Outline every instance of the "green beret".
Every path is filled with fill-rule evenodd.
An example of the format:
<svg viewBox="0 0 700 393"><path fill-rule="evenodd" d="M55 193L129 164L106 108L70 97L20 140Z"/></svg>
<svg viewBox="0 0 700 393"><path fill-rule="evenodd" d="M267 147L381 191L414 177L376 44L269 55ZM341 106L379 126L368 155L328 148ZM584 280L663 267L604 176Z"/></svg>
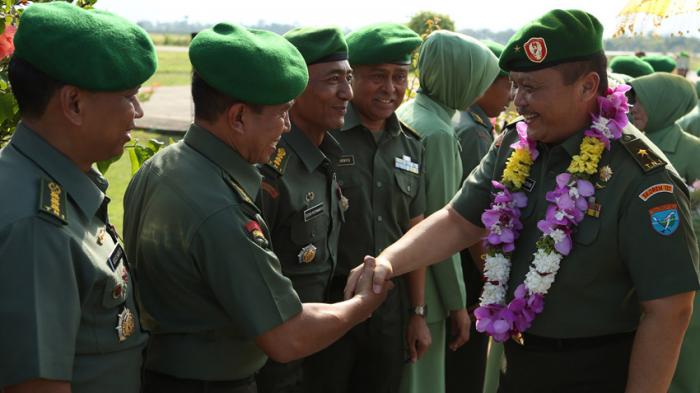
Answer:
<svg viewBox="0 0 700 393"><path fill-rule="evenodd" d="M654 69L649 64L638 57L627 55L621 55L623 56L618 56L612 59L610 63L610 67L613 72L628 75L635 78L653 73Z"/></svg>
<svg viewBox="0 0 700 393"><path fill-rule="evenodd" d="M283 36L298 49L304 58L307 65L326 62L345 60L348 58L348 47L343 34L339 28L335 27L302 27L291 30Z"/></svg>
<svg viewBox="0 0 700 393"><path fill-rule="evenodd" d="M420 45L422 41L419 35L409 28L401 24L389 23L380 23L366 26L351 33L346 37L349 50L349 59L350 63L355 65L392 63L399 64L410 64L412 52Z"/></svg>
<svg viewBox="0 0 700 393"><path fill-rule="evenodd" d="M699 78L700 76L700 68L696 71L696 74Z"/></svg>
<svg viewBox="0 0 700 393"><path fill-rule="evenodd" d="M549 67L563 63L587 59L596 54L603 52L603 43L602 38L603 28L599 21L592 15L580 10L567 10L555 9L524 26L512 36L506 45L499 62L501 68L508 71L532 71Z"/></svg>
<svg viewBox="0 0 700 393"><path fill-rule="evenodd" d="M157 59L154 46L149 36L143 29L129 21L113 14L98 10L88 10L60 1L49 3L35 3L26 8L21 17L19 26L14 38L15 56L29 63L40 71L61 82L94 91L116 91L130 89L140 85L153 75L157 67Z"/></svg>
<svg viewBox="0 0 700 393"><path fill-rule="evenodd" d="M224 23L219 23L212 28L201 31L193 39L189 48L189 57L193 68L202 79L215 89L233 98L250 104L269 105L278 105L294 99L304 91L308 82L308 73L306 64L302 55L291 43L278 34L263 30L249 29L239 25Z"/></svg>
<svg viewBox="0 0 700 393"><path fill-rule="evenodd" d="M655 72L666 72L671 73L676 67L676 63L674 59L669 56L661 55L650 55L642 58L642 60L650 64Z"/></svg>
<svg viewBox="0 0 700 393"><path fill-rule="evenodd" d="M491 40L486 39L481 41L498 59L501 55L505 47L501 44ZM508 72L502 69L499 69L499 72L497 76L498 77L508 76Z"/></svg>

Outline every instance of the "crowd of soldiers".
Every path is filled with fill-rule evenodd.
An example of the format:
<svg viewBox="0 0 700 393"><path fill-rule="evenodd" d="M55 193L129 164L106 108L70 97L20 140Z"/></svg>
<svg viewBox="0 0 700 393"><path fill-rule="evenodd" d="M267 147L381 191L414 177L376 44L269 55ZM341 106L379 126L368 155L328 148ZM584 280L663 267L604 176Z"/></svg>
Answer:
<svg viewBox="0 0 700 393"><path fill-rule="evenodd" d="M195 117L183 140L156 153L134 176L125 193L123 240L108 220L107 182L92 164L119 154L142 112L136 93L158 67L153 43L144 30L114 14L60 2L30 5L22 15L8 76L22 116L10 143L0 153L0 316L0 392L259 392L263 393L622 392L700 392L700 317L692 317L698 274L700 135L697 87L685 78L688 61L619 55L608 65L602 42L603 27L593 15L579 10L553 10L523 26L505 45L439 29L424 39L401 24L373 24L344 35L337 27L301 27L281 35L222 22L195 35L189 48ZM404 103L416 49L419 90ZM522 115L497 125L508 105Z"/></svg>

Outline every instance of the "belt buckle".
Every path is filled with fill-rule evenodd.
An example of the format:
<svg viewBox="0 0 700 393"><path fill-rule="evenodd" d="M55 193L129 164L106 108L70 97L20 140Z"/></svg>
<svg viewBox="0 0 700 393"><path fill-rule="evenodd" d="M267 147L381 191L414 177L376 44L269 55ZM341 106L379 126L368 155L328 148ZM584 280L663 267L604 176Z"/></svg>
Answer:
<svg viewBox="0 0 700 393"><path fill-rule="evenodd" d="M520 332L514 334L510 337L514 340L513 341L522 346L526 345L525 344L525 339L524 335Z"/></svg>

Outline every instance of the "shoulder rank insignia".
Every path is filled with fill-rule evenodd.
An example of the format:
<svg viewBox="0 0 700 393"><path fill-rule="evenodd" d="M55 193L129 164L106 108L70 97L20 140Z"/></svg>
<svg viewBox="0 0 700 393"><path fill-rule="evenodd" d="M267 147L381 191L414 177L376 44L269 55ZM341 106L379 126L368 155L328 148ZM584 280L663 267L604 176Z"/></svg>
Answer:
<svg viewBox="0 0 700 393"><path fill-rule="evenodd" d="M412 136L418 140L422 140L422 137L419 132L415 130L415 129L404 122L403 121L399 121L401 127L404 132Z"/></svg>
<svg viewBox="0 0 700 393"><path fill-rule="evenodd" d="M274 154L270 160L267 165L273 168L277 172L281 175L283 175L285 171L286 166L289 155L285 148L286 147L278 146Z"/></svg>
<svg viewBox="0 0 700 393"><path fill-rule="evenodd" d="M249 235L254 241L257 244L261 247L266 248L268 247L268 242L264 235L260 226L258 222L254 220L250 220L245 224L244 228Z"/></svg>
<svg viewBox="0 0 700 393"><path fill-rule="evenodd" d="M474 121L479 124L483 126L488 128L488 126L485 122L476 112L472 111L468 111Z"/></svg>
<svg viewBox="0 0 700 393"><path fill-rule="evenodd" d="M622 144L645 173L649 172L657 168L666 166L667 162L658 156L645 141L630 134L624 134L620 140Z"/></svg>
<svg viewBox="0 0 700 393"><path fill-rule="evenodd" d="M54 217L61 221L63 224L67 224L67 214L66 210L67 202L66 194L62 187L57 183L55 181L44 178L41 179L39 205L39 211Z"/></svg>
<svg viewBox="0 0 700 393"><path fill-rule="evenodd" d="M255 206L254 202L244 189L236 183L236 181L230 178L226 178L227 182L232 189L240 196L243 201L254 206Z"/></svg>

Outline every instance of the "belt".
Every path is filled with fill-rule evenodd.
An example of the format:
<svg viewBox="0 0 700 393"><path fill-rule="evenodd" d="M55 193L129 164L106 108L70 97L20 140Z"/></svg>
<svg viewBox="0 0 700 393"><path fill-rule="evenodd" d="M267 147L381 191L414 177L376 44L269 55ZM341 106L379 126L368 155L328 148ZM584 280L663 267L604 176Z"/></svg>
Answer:
<svg viewBox="0 0 700 393"><path fill-rule="evenodd" d="M178 378L170 375L155 371L146 369L145 374L146 377L152 385L169 386L175 385L181 388L202 389L209 389L213 388L220 389L231 389L248 386L255 382L255 376L253 375L241 379L233 380L228 380L210 381L194 379Z"/></svg>
<svg viewBox="0 0 700 393"><path fill-rule="evenodd" d="M514 340L512 341L527 349L547 351L562 351L582 349L586 349L603 346L635 338L636 331L606 335L589 337L573 338L552 338L539 336L527 333L523 333L521 342Z"/></svg>

